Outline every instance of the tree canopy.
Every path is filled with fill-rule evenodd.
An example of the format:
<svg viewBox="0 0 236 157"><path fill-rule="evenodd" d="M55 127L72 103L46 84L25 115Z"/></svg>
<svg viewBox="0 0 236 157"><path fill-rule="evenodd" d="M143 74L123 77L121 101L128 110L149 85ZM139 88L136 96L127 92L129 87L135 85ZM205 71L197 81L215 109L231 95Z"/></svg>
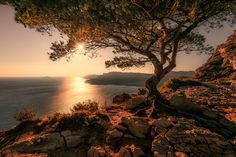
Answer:
<svg viewBox="0 0 236 157"><path fill-rule="evenodd" d="M23 24L27 27L36 29L40 32L46 32L50 33L54 28L58 29L62 35L67 37L67 42L63 41L56 41L51 45L52 52L49 53L50 59L56 60L62 57L71 57L76 51L78 43L83 43L85 46L85 53L92 55L98 50L105 48L112 47L114 51L115 56L112 60L106 61L106 67L114 66L125 68L134 66L138 67L143 66L149 62L153 63L155 71L154 72L157 77L161 78L176 66L176 59L177 53L194 51L203 52L209 52L213 48L205 44L205 37L199 33L198 28L203 25L210 26L207 28L220 28L224 22L235 24L236 20L236 5L236 0L0 0L1 3L12 5L16 9L15 17L16 21Z"/></svg>

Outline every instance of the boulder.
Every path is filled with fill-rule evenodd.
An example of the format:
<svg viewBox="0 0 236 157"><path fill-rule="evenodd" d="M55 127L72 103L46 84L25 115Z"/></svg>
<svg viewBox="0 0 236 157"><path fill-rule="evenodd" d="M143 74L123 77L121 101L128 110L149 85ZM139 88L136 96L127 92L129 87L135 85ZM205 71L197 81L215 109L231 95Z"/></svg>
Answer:
<svg viewBox="0 0 236 157"><path fill-rule="evenodd" d="M145 155L145 154L142 149L143 148L136 147L135 145L131 145L130 148L131 152L133 157L144 157Z"/></svg>
<svg viewBox="0 0 236 157"><path fill-rule="evenodd" d="M125 147L121 147L119 151L119 157L131 157L131 154L129 150Z"/></svg>
<svg viewBox="0 0 236 157"><path fill-rule="evenodd" d="M158 134L164 134L167 130L172 124L171 123L167 118L163 117L160 118L156 120L155 119L152 125L152 127L153 131L157 133Z"/></svg>
<svg viewBox="0 0 236 157"><path fill-rule="evenodd" d="M96 147L92 146L91 147L88 151L87 153L87 157L99 157L99 153Z"/></svg>
<svg viewBox="0 0 236 157"><path fill-rule="evenodd" d="M122 103L132 98L131 97L129 94L123 93L124 94L117 95L114 97L112 102L113 104L117 104Z"/></svg>
<svg viewBox="0 0 236 157"><path fill-rule="evenodd" d="M28 140L24 141L17 142L12 145L11 145L6 149L13 150L19 152L29 152L27 153L36 152L47 152L52 150L56 150L56 149L65 147L65 143L63 137L59 134L61 133L55 132L57 133L50 133L42 136L38 136Z"/></svg>
<svg viewBox="0 0 236 157"><path fill-rule="evenodd" d="M124 134L116 129L114 129L108 133L109 135L107 136L111 139L117 138L121 138L123 135Z"/></svg>
<svg viewBox="0 0 236 157"><path fill-rule="evenodd" d="M173 95L170 99L170 105L177 109L178 110L184 111L190 113L194 114L198 114L202 112L202 111L206 109L205 108L198 105L193 102L185 97L184 95Z"/></svg>
<svg viewBox="0 0 236 157"><path fill-rule="evenodd" d="M128 127L128 129L132 135L134 135L136 137L141 138L145 138L145 137L149 130L150 126L147 120L147 119L142 118L138 117L122 117L121 121L122 123L123 124Z"/></svg>
<svg viewBox="0 0 236 157"><path fill-rule="evenodd" d="M165 137L161 136L160 137L159 135L155 137L152 143L152 147L151 149L154 155L154 157L163 157L161 156L166 157L164 156L172 151L172 147L171 146Z"/></svg>
<svg viewBox="0 0 236 157"><path fill-rule="evenodd" d="M126 105L124 106L128 109L133 109L139 106L140 104L145 103L146 99L146 97L141 95L136 95L138 96L133 97L126 102L125 103Z"/></svg>

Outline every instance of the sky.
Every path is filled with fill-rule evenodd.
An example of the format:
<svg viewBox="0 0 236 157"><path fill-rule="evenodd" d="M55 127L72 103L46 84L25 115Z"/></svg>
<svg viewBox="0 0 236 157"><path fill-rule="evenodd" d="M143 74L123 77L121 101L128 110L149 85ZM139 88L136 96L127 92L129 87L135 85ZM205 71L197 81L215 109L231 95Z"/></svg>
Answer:
<svg viewBox="0 0 236 157"><path fill-rule="evenodd" d="M54 62L49 59L47 52L50 52L51 42L60 40L59 32L55 32L52 36L44 35L32 29L26 28L21 24L16 23L14 19L14 9L8 6L0 5L0 77L39 77L43 76L60 77L83 76L91 74L100 74L113 71L122 71L121 69L113 68L105 69L105 61L113 57L112 50L110 49L101 50L98 57L93 59L80 55L75 55L69 62L63 59ZM196 54L188 55L184 53L177 55L177 66L173 71L187 71L194 70L206 62L206 60L211 56L203 54L200 55ZM207 42L214 47L225 41L228 36L236 29L236 26L232 28L227 25L226 24L222 30L213 30L208 34L204 29L200 31L207 36ZM128 70L124 72L134 72L153 73L153 68L150 64L143 68L132 68Z"/></svg>

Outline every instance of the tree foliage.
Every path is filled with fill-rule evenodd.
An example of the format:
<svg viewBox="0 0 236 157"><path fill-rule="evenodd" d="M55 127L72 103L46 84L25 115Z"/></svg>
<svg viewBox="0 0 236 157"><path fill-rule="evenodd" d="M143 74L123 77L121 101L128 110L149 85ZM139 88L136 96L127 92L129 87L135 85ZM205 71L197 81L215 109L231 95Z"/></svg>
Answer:
<svg viewBox="0 0 236 157"><path fill-rule="evenodd" d="M203 25L208 26L211 28L221 27L224 21L235 25L236 19L235 8L236 0L1 0L0 2L14 6L16 11L15 17L17 22L24 24L26 27L33 28L41 32L51 33L54 28L58 29L62 35L67 37L68 41L57 41L52 43L50 55L50 59L56 60L62 57L69 57L76 53L78 43L85 43L85 54L93 55L97 50L110 47L114 48L112 52L116 55L114 59L106 62L106 67L117 66L121 68L125 68L134 66L138 67L143 66L149 62L153 63L155 71L154 72L157 77L161 78L176 66L176 59L177 53L194 51L203 52L208 52L213 49L205 43L205 37L199 33L198 28Z"/></svg>

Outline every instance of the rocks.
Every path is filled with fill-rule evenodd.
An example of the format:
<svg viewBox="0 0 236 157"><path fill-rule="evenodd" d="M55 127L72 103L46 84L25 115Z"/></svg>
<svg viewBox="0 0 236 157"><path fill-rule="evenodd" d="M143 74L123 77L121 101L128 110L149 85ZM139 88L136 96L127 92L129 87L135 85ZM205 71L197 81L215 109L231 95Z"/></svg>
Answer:
<svg viewBox="0 0 236 157"><path fill-rule="evenodd" d="M171 107L172 106L176 108L176 109L187 112L197 114L204 110L204 108L194 103L190 100L188 99L183 95L174 95L170 100Z"/></svg>
<svg viewBox="0 0 236 157"><path fill-rule="evenodd" d="M123 124L128 127L128 129L131 133L133 135L136 137L141 138L145 138L145 137L149 130L150 126L147 120L143 118L137 118L139 117L135 118L135 117L130 118L126 117L123 117L121 120L122 124Z"/></svg>
<svg viewBox="0 0 236 157"><path fill-rule="evenodd" d="M7 149L12 150L20 152L29 152L27 153L36 152L46 152L52 150L56 150L56 149L65 147L65 143L63 137L62 137L59 132L55 133L48 134L30 139L25 141L21 141L12 145Z"/></svg>
<svg viewBox="0 0 236 157"><path fill-rule="evenodd" d="M134 146L135 147L131 147L131 150L133 157L144 157L145 155L145 154L141 148L138 148Z"/></svg>
<svg viewBox="0 0 236 157"><path fill-rule="evenodd" d="M87 157L99 157L100 156L98 151L96 147L92 146L88 151L87 153Z"/></svg>
<svg viewBox="0 0 236 157"><path fill-rule="evenodd" d="M108 133L108 139L114 139L121 138L123 135L124 134L116 129L114 129Z"/></svg>
<svg viewBox="0 0 236 157"><path fill-rule="evenodd" d="M146 97L142 95L137 95L135 94L131 95L124 93L119 95L118 95L113 98L113 102L111 103L116 104L122 104L122 107L123 105L125 109L134 109L140 105L140 104L145 103L146 99Z"/></svg>
<svg viewBox="0 0 236 157"><path fill-rule="evenodd" d="M114 104L119 103L117 104L122 103L132 98L131 97L129 94L124 93L119 95L118 95L114 97L112 103Z"/></svg>
<svg viewBox="0 0 236 157"><path fill-rule="evenodd" d="M65 115L63 126L58 130L58 121L51 124L49 120L47 122L35 123L34 127L38 125L46 125L46 128L40 128L41 132L36 132L36 129L32 131L32 126L23 130L18 129L0 133L0 152L10 151L22 154L42 153L51 157L64 156L113 157L190 157L195 157L199 156L204 157L212 156L217 157L235 157L236 141L234 134L227 139L224 133L232 130L226 128L234 128L234 124L229 122L224 116L234 120L236 111L234 103L236 99L234 93L236 93L235 87L231 84L216 84L209 86L204 84L201 86L187 87L177 89L176 91L166 95L170 100L172 107L179 109L183 112L194 115L191 120L191 116L185 116L189 118L181 118L181 113L176 116L174 112L171 116L163 113L158 113L158 119L146 117L140 117L133 113L134 109L139 109L140 105L145 97L140 97L136 95L130 95L130 97L120 104L113 104L116 108L111 105L111 110L105 110L103 114L98 113L83 115ZM128 102L135 102L131 106L123 105ZM221 132L217 131L216 129L223 131Z"/></svg>
<svg viewBox="0 0 236 157"><path fill-rule="evenodd" d="M126 105L125 104L126 109L133 109L139 106L140 104L145 103L146 99L146 98L147 97L138 95L134 97L133 96L130 100L129 98L129 101L125 103Z"/></svg>
<svg viewBox="0 0 236 157"><path fill-rule="evenodd" d="M162 157L161 156L165 157L164 156L171 153L172 151L171 146L165 137L161 136L159 136L159 135L155 137L152 143L152 147L151 149L154 155L154 157L160 157L158 156Z"/></svg>
<svg viewBox="0 0 236 157"><path fill-rule="evenodd" d="M156 134L165 134L165 133L168 129L171 125L172 126L171 122L166 118L164 117L162 117L160 118L156 120L155 119L152 125L152 131L155 132L153 135L154 136L156 132Z"/></svg>
<svg viewBox="0 0 236 157"><path fill-rule="evenodd" d="M208 117L213 119L217 119L218 115L214 112L209 110L205 110L201 113L204 113L202 114Z"/></svg>
<svg viewBox="0 0 236 157"><path fill-rule="evenodd" d="M223 79L227 78L234 79L236 78L236 47L235 49L236 41L236 32L235 30L234 34L229 37L228 38L226 42L218 46L216 51L208 60L204 65L196 70L196 78L206 81L210 81L219 79Z"/></svg>
<svg viewBox="0 0 236 157"><path fill-rule="evenodd" d="M130 145L132 146L126 145L128 146L122 147L120 148L119 153L119 157L145 157L146 154L145 154L141 148L134 146L136 145Z"/></svg>
<svg viewBox="0 0 236 157"><path fill-rule="evenodd" d="M119 157L131 157L131 154L129 150L124 147L121 147L119 151Z"/></svg>

